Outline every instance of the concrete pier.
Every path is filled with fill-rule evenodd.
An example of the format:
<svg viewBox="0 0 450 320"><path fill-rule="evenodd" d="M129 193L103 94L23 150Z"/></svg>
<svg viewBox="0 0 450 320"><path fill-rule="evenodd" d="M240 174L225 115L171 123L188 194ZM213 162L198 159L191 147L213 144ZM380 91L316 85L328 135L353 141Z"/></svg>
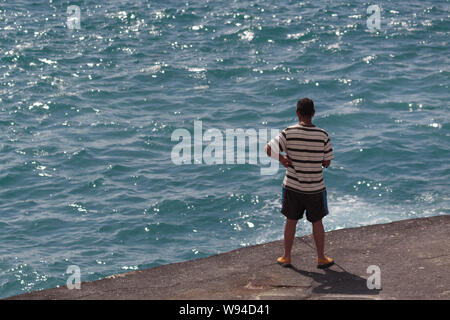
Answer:
<svg viewBox="0 0 450 320"><path fill-rule="evenodd" d="M327 270L317 269L314 242L311 236L296 238L294 243L292 268L283 268L276 263L276 258L283 252L283 241L277 241L243 248L201 259L167 265L115 275L100 280L89 282L82 282L80 290L63 287L28 293L13 297L8 299L208 299L389 299L450 299L450 215L399 221L386 224L375 225L331 231L326 233L326 253L335 259L336 264ZM368 289L367 280L371 275L367 270L369 266L379 266L381 289Z"/></svg>

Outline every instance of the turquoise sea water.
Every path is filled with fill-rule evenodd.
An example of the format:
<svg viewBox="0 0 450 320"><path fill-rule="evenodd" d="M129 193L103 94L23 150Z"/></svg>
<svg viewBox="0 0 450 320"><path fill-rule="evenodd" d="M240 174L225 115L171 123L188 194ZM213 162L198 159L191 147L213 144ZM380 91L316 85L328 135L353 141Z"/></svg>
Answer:
<svg viewBox="0 0 450 320"><path fill-rule="evenodd" d="M450 213L450 164L449 67L450 1L295 1L4 1L0 6L0 298L66 284L68 265L80 266L82 281L99 279L112 274L207 256L241 247L281 239L284 220L279 212L283 169L273 176L261 176L259 164L176 165L171 160L171 134L180 127L193 132L194 120L201 120L204 128L282 129L296 122L295 103L301 97L313 98L317 111L315 124L329 131L336 157L325 173L330 214L324 221L327 230ZM379 4L381 21L378 32L368 30L368 6ZM80 7L80 29L71 30L66 25L68 5ZM297 235L309 234L311 227L304 221L299 224Z"/></svg>

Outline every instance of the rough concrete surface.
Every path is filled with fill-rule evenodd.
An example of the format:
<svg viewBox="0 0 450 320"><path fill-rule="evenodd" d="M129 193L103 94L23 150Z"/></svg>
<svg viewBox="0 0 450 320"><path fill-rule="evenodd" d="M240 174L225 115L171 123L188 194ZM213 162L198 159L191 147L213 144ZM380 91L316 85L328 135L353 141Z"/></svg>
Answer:
<svg viewBox="0 0 450 320"><path fill-rule="evenodd" d="M450 215L399 221L397 222L331 231L326 233L326 253L335 259L336 264L327 270L317 269L314 243L311 235L295 239L293 251L292 268L284 268L276 263L276 258L283 252L283 241L277 241L243 248L205 258L125 273L90 282L82 282L80 290L63 287L27 293L8 299L217 299L237 300L242 299L420 299L450 299ZM379 266L381 273L381 290L367 288L367 279L372 275L367 272L367 268L372 265Z"/></svg>

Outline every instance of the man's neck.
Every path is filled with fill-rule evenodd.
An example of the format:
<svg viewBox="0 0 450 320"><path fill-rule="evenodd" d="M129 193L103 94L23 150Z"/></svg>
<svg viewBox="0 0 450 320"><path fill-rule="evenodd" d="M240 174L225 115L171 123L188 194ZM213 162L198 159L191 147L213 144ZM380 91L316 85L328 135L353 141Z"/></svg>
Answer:
<svg viewBox="0 0 450 320"><path fill-rule="evenodd" d="M312 123L311 119L303 119L299 122L300 124L300 125L309 127L313 127L314 125Z"/></svg>

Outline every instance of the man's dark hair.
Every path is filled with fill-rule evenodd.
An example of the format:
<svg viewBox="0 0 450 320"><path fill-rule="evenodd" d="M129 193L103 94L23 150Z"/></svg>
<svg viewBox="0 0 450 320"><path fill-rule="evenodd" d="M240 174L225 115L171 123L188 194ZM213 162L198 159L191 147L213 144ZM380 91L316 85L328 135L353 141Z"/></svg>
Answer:
<svg viewBox="0 0 450 320"><path fill-rule="evenodd" d="M314 108L314 104L312 100L308 98L302 98L304 99L300 99L297 103L297 111L299 111L300 115L306 117L311 117L313 114L315 110Z"/></svg>

